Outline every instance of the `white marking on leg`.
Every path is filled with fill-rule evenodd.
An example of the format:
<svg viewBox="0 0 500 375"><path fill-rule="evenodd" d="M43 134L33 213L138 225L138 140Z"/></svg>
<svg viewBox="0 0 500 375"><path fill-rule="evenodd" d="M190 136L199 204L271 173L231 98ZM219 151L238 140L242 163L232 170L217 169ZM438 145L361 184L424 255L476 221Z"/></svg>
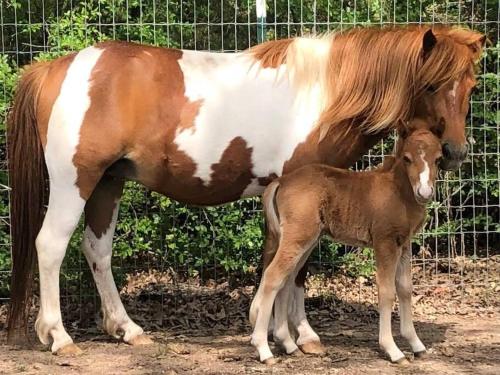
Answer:
<svg viewBox="0 0 500 375"><path fill-rule="evenodd" d="M38 336L43 343L47 343L51 336L53 341L52 348L53 352L73 342L62 325L59 297L59 271L70 237L80 218L85 202L80 196L79 190L75 185L77 177L77 172L72 160L79 142L80 129L86 112L90 105L89 90L91 73L103 50L91 47L78 52L68 69L59 94L53 106L48 124L47 139L45 150L45 156L50 182L50 195L48 208L41 231L37 237L36 243L40 273L40 309L36 325Z"/></svg>
<svg viewBox="0 0 500 375"><path fill-rule="evenodd" d="M273 335L276 343L279 343L285 350L288 355L298 350L298 348L291 336L288 324L288 312L290 304L294 302L291 298L293 294L294 284L294 280L297 274L292 274L287 280L285 285L278 293L275 300L274 313L274 319L275 323L273 331Z"/></svg>
<svg viewBox="0 0 500 375"><path fill-rule="evenodd" d="M320 338L312 328L309 323L306 315L305 308L305 302L304 298L305 294L304 288L301 286L294 285L293 289L295 304L295 308L291 317L293 323L298 334L297 345L301 345L305 344L309 342L319 342Z"/></svg>
<svg viewBox="0 0 500 375"><path fill-rule="evenodd" d="M48 344L52 338L51 351L55 352L59 349L74 342L65 330L62 321L59 292L59 279L60 267L64 257L68 243L81 215L85 202L79 195L75 187L67 184L67 192L60 185L58 191L64 193L59 196L52 193L52 188L55 184L51 181L51 190L47 212L41 229L36 240L40 282L40 308L35 327L41 343Z"/></svg>
<svg viewBox="0 0 500 375"><path fill-rule="evenodd" d="M103 316L103 326L105 331L116 338L120 337L118 331L122 331L124 341L127 342L143 333L143 329L130 319L121 301L113 276L111 268L112 246L114 232L118 215L119 204L119 200L117 200L113 211L112 220L107 230L98 239L89 226L86 227L82 244L82 248L91 269L101 300Z"/></svg>
<svg viewBox="0 0 500 375"><path fill-rule="evenodd" d="M413 322L412 311L412 289L411 266L411 254L408 247L403 253L399 262L396 277L396 288L399 301L400 319L400 327L401 335L407 340L411 347L413 352L422 352L426 350L426 348L420 340L415 330Z"/></svg>
<svg viewBox="0 0 500 375"><path fill-rule="evenodd" d="M250 321L254 329L251 338L251 343L257 350L259 354L259 358L261 362L273 357L273 355L269 347L267 336L268 328L274 301L277 291L274 291L266 295L264 292L264 276L261 283L261 284L252 302L250 313Z"/></svg>
<svg viewBox="0 0 500 375"><path fill-rule="evenodd" d="M379 268L377 271L378 297L379 303L379 345L389 356L391 361L395 362L405 357L394 341L392 333L391 320L392 310L395 298L396 291L395 288L396 264L394 264L389 266L385 267L383 271Z"/></svg>

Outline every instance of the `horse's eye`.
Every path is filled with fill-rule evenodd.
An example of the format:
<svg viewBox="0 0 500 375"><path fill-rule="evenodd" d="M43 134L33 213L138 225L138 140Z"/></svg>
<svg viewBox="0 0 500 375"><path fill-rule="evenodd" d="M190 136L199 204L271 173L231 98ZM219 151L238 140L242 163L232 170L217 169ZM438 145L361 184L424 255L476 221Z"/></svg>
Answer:
<svg viewBox="0 0 500 375"><path fill-rule="evenodd" d="M403 156L403 159L405 163L410 164L411 164L411 159L407 156Z"/></svg>
<svg viewBox="0 0 500 375"><path fill-rule="evenodd" d="M429 85L426 90L429 92L434 93L436 90L434 86L433 85Z"/></svg>

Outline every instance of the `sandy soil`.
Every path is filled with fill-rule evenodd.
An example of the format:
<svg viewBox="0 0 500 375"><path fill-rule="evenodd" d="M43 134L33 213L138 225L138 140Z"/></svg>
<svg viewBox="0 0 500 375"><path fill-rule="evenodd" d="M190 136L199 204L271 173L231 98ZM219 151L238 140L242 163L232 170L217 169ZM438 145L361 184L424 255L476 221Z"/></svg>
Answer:
<svg viewBox="0 0 500 375"><path fill-rule="evenodd" d="M279 359L279 363L271 367L259 363L255 351L250 344L250 330L247 317L250 302L255 289L254 285L241 286L241 283L202 283L196 280L177 282L169 272L154 272L138 273L130 276L120 292L130 316L145 328L154 339L154 344L141 347L132 347L103 334L98 328L98 299L94 297L63 300L63 315L68 331L83 352L81 356L73 357L54 356L33 337L33 346L13 347L5 343L5 305L0 306L0 374L244 374L248 373L303 374L500 374L500 256L496 256L484 265L462 266L459 272L430 272L414 269L416 289L413 303L417 332L430 351L426 358L413 360L407 344L399 336L397 313L394 314L393 325L396 342L412 361L408 366L402 367L390 364L379 351L377 340L378 314L376 310L376 289L373 279L358 278L354 279L340 273L331 278L318 275L309 279L307 309L310 321L321 337L328 351L325 357L302 356L291 357L279 352L279 348L271 348Z"/></svg>
<svg viewBox="0 0 500 375"><path fill-rule="evenodd" d="M355 319L341 321L327 320L317 327L319 333L327 347L328 353L323 357L304 356L300 357L291 357L278 353L279 363L271 367L258 363L255 352L249 343L249 336L240 334L233 335L215 334L209 335L205 332L187 332L180 334L168 331L153 333L155 343L149 346L132 347L103 336L88 337L77 340L84 353L78 357L56 357L39 344L32 349L19 349L4 345L0 345L0 374L26 374L244 374L248 373L297 374L494 374L500 373L500 313L490 313L478 317L441 315L431 320L419 319L416 326L422 340L430 349L427 358L413 360L410 365L402 368L386 361L377 349L377 321L371 316L358 315ZM411 358L407 345L398 337L397 342Z"/></svg>

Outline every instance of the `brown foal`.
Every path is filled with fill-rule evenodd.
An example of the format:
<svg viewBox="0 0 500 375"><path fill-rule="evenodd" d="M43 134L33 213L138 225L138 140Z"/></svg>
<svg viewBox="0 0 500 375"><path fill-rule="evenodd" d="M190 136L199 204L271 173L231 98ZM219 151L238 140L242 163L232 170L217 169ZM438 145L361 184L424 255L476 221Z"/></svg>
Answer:
<svg viewBox="0 0 500 375"><path fill-rule="evenodd" d="M290 335L287 318L289 291L284 288L289 278L294 279L322 234L326 234L336 241L353 246L369 246L375 249L380 318L379 343L392 362L402 363L407 361L404 355L394 342L391 330L391 310L397 293L400 302L401 334L408 340L413 352L418 356L427 350L418 337L413 326L411 306L412 285L411 281L409 241L415 232L423 225L426 215L426 203L433 197L435 180L442 153L439 139L430 130L418 129L399 142L395 156L387 156L382 166L372 171L356 172L320 165L308 165L276 180L267 187L263 198L267 229L266 252L277 253L263 273L260 286L250 308L250 320L254 328L252 343L258 351L261 361L270 364L275 363L267 339L269 322L275 302L275 338L284 348L288 354L297 353L298 347ZM416 127L424 121L414 120Z"/></svg>

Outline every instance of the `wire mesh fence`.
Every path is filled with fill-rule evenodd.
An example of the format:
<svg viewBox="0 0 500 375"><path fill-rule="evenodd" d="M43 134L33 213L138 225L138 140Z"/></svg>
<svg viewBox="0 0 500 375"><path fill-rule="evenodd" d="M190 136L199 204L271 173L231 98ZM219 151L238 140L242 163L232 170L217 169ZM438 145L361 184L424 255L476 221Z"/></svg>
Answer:
<svg viewBox="0 0 500 375"><path fill-rule="evenodd" d="M500 252L500 205L499 42L500 7L497 0L456 1L408 0L404 1L348 0L250 0L246 1L148 0L89 0L85 1L59 0L1 0L0 5L1 47L0 72L2 91L0 95L1 137L1 156L0 298L8 299L7 282L10 268L8 182L5 155L5 124L20 66L36 60L53 58L106 39L127 40L169 47L224 52L241 51L262 41L339 30L353 26L426 24L445 23L469 27L486 34L491 42L485 50L478 75L478 86L471 99L470 113L467 121L470 155L459 172L440 175L436 200L430 207L427 225L415 239L413 246L414 264L422 276L416 281L422 285L432 282L431 276L439 273L461 283L487 284L491 275L490 264ZM170 272L195 280L194 289L208 280L255 283L263 240L261 208L258 198L214 208L190 208L130 183L124 193L114 247L115 261L114 271L120 285L129 272L140 270ZM374 268L371 253L365 249L354 250L325 241L313 255L313 272L331 272L341 267L353 274L369 275ZM62 295L83 306L88 296L96 298L88 268L78 249L81 234L80 230L72 239L64 270ZM355 169L375 167L393 148L389 138L372 150L357 163ZM472 270L473 277L464 277L465 269Z"/></svg>

